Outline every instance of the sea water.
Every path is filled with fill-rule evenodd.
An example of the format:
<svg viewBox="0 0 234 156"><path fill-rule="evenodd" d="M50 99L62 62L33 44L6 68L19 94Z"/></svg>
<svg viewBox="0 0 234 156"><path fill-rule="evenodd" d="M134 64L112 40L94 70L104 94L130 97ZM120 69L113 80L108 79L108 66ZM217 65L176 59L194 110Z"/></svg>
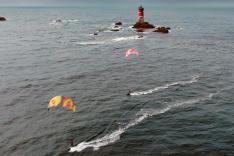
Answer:
<svg viewBox="0 0 234 156"><path fill-rule="evenodd" d="M131 3L114 5L108 4L77 7L67 7L53 8L49 7L5 8L0 8L0 15L6 17L7 21L0 23L0 132L0 152L4 155L34 155L39 156L56 155L197 155L213 156L218 155L234 155L234 107L233 103L234 85L234 20L234 6L224 3L209 5L196 4L183 6L170 4L160 6L150 1L145 4L145 20L157 26L170 26L172 31L168 34L154 33L150 30L143 33L144 37L139 39L131 27L137 19L137 3ZM47 110L48 101L55 95L71 96L77 102L77 112L62 109ZM121 32L110 32L113 23L119 21L123 23ZM130 48L135 48L140 52L140 56L131 55L125 59L125 52ZM69 140L74 139L76 146L70 147ZM130 96L125 96L129 89L133 90ZM98 31L98 35L92 34Z"/></svg>

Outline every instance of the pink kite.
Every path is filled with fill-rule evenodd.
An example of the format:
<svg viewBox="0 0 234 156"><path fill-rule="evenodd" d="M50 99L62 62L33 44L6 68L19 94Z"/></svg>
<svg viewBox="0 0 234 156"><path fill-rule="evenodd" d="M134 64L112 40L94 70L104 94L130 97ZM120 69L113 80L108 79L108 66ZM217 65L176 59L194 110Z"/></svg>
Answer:
<svg viewBox="0 0 234 156"><path fill-rule="evenodd" d="M130 48L126 53L125 57L127 57L132 54L134 54L138 56L139 56L139 52L134 48Z"/></svg>

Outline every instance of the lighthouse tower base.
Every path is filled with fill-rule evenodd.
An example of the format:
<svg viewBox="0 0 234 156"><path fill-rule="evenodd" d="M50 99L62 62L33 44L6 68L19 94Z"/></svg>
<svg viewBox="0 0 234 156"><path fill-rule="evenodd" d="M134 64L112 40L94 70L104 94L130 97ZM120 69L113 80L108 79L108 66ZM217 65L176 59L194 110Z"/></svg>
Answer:
<svg viewBox="0 0 234 156"><path fill-rule="evenodd" d="M147 22L136 22L133 26L133 28L138 29L151 29L155 28L155 26L151 24L150 24Z"/></svg>

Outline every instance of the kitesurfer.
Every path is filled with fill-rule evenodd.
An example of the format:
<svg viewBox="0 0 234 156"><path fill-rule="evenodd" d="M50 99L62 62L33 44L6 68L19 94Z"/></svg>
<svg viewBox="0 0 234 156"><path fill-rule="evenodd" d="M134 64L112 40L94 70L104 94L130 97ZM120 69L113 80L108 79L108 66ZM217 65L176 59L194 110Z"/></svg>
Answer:
<svg viewBox="0 0 234 156"><path fill-rule="evenodd" d="M131 90L129 90L127 94L127 96L131 96Z"/></svg>
<svg viewBox="0 0 234 156"><path fill-rule="evenodd" d="M138 38L143 38L143 33L138 33Z"/></svg>
<svg viewBox="0 0 234 156"><path fill-rule="evenodd" d="M72 139L74 138L70 139L70 145L71 147L75 146L74 139Z"/></svg>

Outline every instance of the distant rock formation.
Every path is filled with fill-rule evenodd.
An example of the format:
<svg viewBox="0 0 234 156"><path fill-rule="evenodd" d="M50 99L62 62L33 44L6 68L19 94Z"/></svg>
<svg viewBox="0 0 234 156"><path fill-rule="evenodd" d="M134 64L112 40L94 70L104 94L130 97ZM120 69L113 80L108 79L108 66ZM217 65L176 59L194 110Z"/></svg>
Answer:
<svg viewBox="0 0 234 156"><path fill-rule="evenodd" d="M171 30L171 28L169 27L164 27L168 30Z"/></svg>
<svg viewBox="0 0 234 156"><path fill-rule="evenodd" d="M154 29L153 32L167 33L169 33L170 27L158 27Z"/></svg>
<svg viewBox="0 0 234 156"><path fill-rule="evenodd" d="M138 29L151 29L155 28L155 26L151 24L150 24L147 22L142 22L144 23L140 22L136 22L133 26L133 28Z"/></svg>
<svg viewBox="0 0 234 156"><path fill-rule="evenodd" d="M0 15L0 21L6 21L6 18L5 17L1 17Z"/></svg>
<svg viewBox="0 0 234 156"><path fill-rule="evenodd" d="M120 31L120 29L114 28L113 28L109 31Z"/></svg>
<svg viewBox="0 0 234 156"><path fill-rule="evenodd" d="M118 26L122 25L122 22L116 22L115 25Z"/></svg>
<svg viewBox="0 0 234 156"><path fill-rule="evenodd" d="M58 19L54 22L59 23L63 22L62 21L61 19Z"/></svg>
<svg viewBox="0 0 234 156"><path fill-rule="evenodd" d="M119 31L123 29L123 28L116 25L115 25L109 30L112 31Z"/></svg>

